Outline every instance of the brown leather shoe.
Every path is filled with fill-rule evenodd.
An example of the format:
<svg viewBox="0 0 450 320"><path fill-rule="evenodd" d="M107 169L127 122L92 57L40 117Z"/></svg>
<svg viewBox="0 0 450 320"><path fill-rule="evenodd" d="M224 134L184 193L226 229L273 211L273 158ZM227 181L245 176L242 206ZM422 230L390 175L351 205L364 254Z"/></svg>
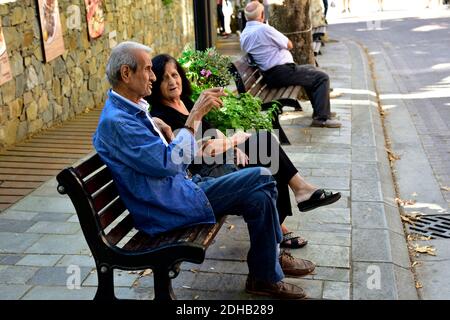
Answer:
<svg viewBox="0 0 450 320"><path fill-rule="evenodd" d="M281 267L283 271L286 276L303 276L313 272L315 268L315 264L311 261L298 258L294 258L291 254L285 251L282 251L279 260Z"/></svg>
<svg viewBox="0 0 450 320"><path fill-rule="evenodd" d="M246 283L246 292L252 294L267 296L282 299L301 299L306 298L306 294L303 289L295 285L281 281L274 283L256 280L248 276Z"/></svg>

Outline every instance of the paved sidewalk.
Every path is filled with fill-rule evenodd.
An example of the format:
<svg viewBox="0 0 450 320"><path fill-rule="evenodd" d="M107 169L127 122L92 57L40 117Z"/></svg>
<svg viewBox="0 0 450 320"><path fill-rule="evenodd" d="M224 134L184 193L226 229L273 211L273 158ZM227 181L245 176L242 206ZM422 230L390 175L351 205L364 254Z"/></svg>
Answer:
<svg viewBox="0 0 450 320"><path fill-rule="evenodd" d="M303 176L318 186L340 191L343 195L342 199L333 205L306 213L295 212L293 217L287 218L287 225L310 241L305 248L292 250L293 255L314 261L318 266L314 275L288 280L303 287L310 298L325 299L417 299L401 222L394 200L394 190L384 147L384 140L366 59L362 50L356 44L349 41L327 43L318 62L330 75L333 89L343 94L332 101L332 107L343 124L342 129L311 128L311 106L303 101L304 112L286 112L282 117L282 124L292 144L285 149ZM21 201L0 215L0 299L92 299L96 290L97 279L92 258L78 224L75 212L68 198L57 194L54 178ZM181 273L173 282L175 292L179 299L221 299L261 299L244 293L247 268L245 260L249 244L246 226L239 217L231 217L222 229L207 253L207 260L201 265L183 263ZM116 271L116 296L123 298L149 299L153 297L152 289L153 283L151 274L143 276L125 271ZM234 37L224 42L229 55L239 55L239 50ZM70 290L66 284L72 284L78 272L82 288Z"/></svg>

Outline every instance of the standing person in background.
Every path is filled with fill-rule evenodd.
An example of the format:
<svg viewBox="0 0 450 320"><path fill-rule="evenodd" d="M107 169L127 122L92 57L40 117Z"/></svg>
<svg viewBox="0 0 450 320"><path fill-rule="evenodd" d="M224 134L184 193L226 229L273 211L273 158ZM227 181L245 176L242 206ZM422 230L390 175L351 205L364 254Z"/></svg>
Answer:
<svg viewBox="0 0 450 320"><path fill-rule="evenodd" d="M323 0L324 10L324 17L326 18L327 13L328 9L328 0Z"/></svg>
<svg viewBox="0 0 450 320"><path fill-rule="evenodd" d="M343 0L343 9L342 13L344 13L348 11L348 13L352 12L350 10L350 0Z"/></svg>
<svg viewBox="0 0 450 320"><path fill-rule="evenodd" d="M224 34L225 31L224 26L225 23L224 22L223 7L222 9L223 4L223 0L216 0L217 8L217 16L219 32L220 34Z"/></svg>
<svg viewBox="0 0 450 320"><path fill-rule="evenodd" d="M231 17L234 11L234 6L231 0L225 0L222 5L222 10L224 18L224 36L228 37L227 36L232 33L231 28Z"/></svg>
<svg viewBox="0 0 450 320"><path fill-rule="evenodd" d="M269 14L270 0L263 0L264 9L265 19L265 23L268 24L269 24Z"/></svg>

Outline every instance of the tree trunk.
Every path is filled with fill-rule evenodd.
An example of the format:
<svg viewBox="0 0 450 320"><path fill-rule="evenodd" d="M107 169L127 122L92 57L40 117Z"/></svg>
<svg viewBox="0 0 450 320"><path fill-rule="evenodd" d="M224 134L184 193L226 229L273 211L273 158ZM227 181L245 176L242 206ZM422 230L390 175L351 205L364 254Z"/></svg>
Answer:
<svg viewBox="0 0 450 320"><path fill-rule="evenodd" d="M271 6L271 11L269 23L278 30L287 36L293 42L293 48L292 52L294 60L297 64L310 64L314 65L315 61L312 46L312 37L310 15L310 0L284 0L282 4L279 5L275 4Z"/></svg>

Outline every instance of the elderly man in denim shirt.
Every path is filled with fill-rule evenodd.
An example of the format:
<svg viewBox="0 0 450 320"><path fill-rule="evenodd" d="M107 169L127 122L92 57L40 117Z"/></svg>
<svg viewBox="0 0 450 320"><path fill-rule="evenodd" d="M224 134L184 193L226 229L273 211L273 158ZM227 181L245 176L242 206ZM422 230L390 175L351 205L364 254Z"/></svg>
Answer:
<svg viewBox="0 0 450 320"><path fill-rule="evenodd" d="M282 281L285 275L299 276L312 272L315 266L310 261L294 258L286 253L279 255L278 245L282 238L276 208L277 195L274 181L270 172L264 168L249 168L215 179L202 180L198 175L191 180L187 176L186 169L193 159L198 150L194 135L203 116L214 107L218 108L223 105L220 97L224 95L222 88L206 89L200 96L193 108L184 126L175 137L168 126L162 120L149 116L148 105L142 98L151 94L152 83L157 79L153 73L149 47L133 42L123 42L113 49L106 70L108 80L112 86L100 118L93 142L97 152L110 169L124 203L132 215L136 228L153 235L176 228L203 223L214 223L217 217L227 214L241 214L248 225L251 246L247 257L249 273L245 289L251 293L289 299L297 299L305 297L304 291L299 287Z"/></svg>

